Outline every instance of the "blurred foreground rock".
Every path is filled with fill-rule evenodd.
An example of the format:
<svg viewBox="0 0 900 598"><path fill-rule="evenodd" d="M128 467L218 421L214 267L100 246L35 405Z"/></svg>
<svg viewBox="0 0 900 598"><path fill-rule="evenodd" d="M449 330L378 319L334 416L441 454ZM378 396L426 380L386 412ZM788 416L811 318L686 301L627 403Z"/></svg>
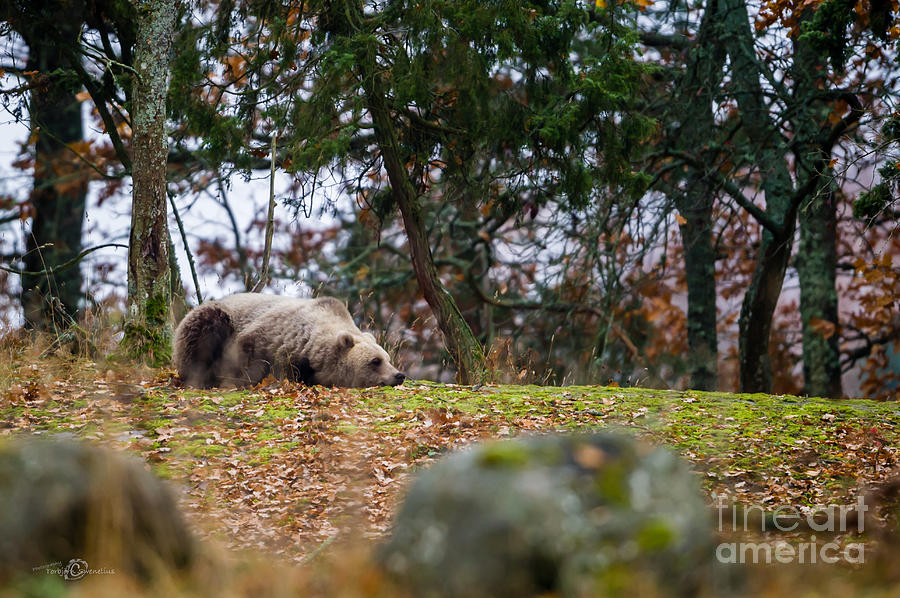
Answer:
<svg viewBox="0 0 900 598"><path fill-rule="evenodd" d="M433 465L416 479L395 521L392 535L379 554L385 568L409 585L416 597L513 597L536 596L551 592L561 596L696 596L713 573L714 549L711 518L694 476L680 459L665 449L650 447L623 436L601 434L577 436L546 436L485 444L449 457Z"/></svg>
<svg viewBox="0 0 900 598"><path fill-rule="evenodd" d="M193 542L168 488L148 471L140 460L67 438L12 437L0 440L0 582L17 576L45 575L49 569L72 579L93 573L102 574L122 573L146 578L161 572L185 567L193 560Z"/></svg>

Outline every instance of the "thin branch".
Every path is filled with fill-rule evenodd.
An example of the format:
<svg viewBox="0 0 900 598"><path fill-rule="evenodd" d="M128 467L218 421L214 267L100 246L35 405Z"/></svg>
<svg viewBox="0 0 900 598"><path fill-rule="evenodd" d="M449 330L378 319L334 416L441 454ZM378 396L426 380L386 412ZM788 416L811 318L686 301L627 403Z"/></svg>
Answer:
<svg viewBox="0 0 900 598"><path fill-rule="evenodd" d="M837 96L851 107L850 113L833 126L826 139L824 147L829 155L831 153L831 149L841 136L842 136L861 119L864 113L864 109L859 99L855 94L848 92L838 92Z"/></svg>
<svg viewBox="0 0 900 598"><path fill-rule="evenodd" d="M25 83L17 87L6 89L0 89L0 95L17 95L37 88L41 85L39 81L34 81L29 83Z"/></svg>
<svg viewBox="0 0 900 598"><path fill-rule="evenodd" d="M647 189L655 189L657 185L667 173L684 165L685 165L683 161L674 161L662 167L655 173L654 177L647 186Z"/></svg>
<svg viewBox="0 0 900 598"><path fill-rule="evenodd" d="M467 278L469 285L482 301L496 307L501 307L511 309L541 311L547 311L557 313L587 313L595 316L602 320L606 319L609 328L624 344L634 359L643 361L640 351L624 330L611 319L611 314L607 315L597 308L589 305L566 303L550 303L519 301L501 300L488 296L473 279L471 269L467 269Z"/></svg>
<svg viewBox="0 0 900 598"><path fill-rule="evenodd" d="M228 200L222 177L217 177L217 184L220 192L216 198L217 202L222 206L225 211L230 223L234 237L234 241L239 260L243 282L246 291L250 291L253 287L250 283L251 277L247 254L241 240L241 233L236 218Z"/></svg>
<svg viewBox="0 0 900 598"><path fill-rule="evenodd" d="M893 330L882 336L872 339L865 334L861 340L865 343L860 347L847 351L841 362L841 369L844 374L850 370L857 361L870 356L875 346L880 345L884 345L900 338L900 330Z"/></svg>
<svg viewBox="0 0 900 598"><path fill-rule="evenodd" d="M769 216L767 212L747 199L740 188L727 178L717 171L708 170L708 165L689 153L670 149L667 153L684 161L700 171L706 176L712 176L717 184L745 210L764 227L777 237L781 237L783 233L783 226L777 223Z"/></svg>
<svg viewBox="0 0 900 598"><path fill-rule="evenodd" d="M4 71L6 74L10 74L19 77L24 77L25 69L20 67L15 66L10 64L0 64L0 70Z"/></svg>
<svg viewBox="0 0 900 598"><path fill-rule="evenodd" d="M192 253L189 246L182 220L174 200L174 193L167 192L171 207L183 242L183 246L186 253L197 296L198 304L202 304L203 300L194 261Z"/></svg>
<svg viewBox="0 0 900 598"><path fill-rule="evenodd" d="M77 256L58 266L38 271L28 271L20 269L7 267L0 264L0 270L20 275L39 276L47 275L67 269L77 263L87 255L97 250L108 247L112 247L128 249L128 245L116 243L106 243L82 251Z"/></svg>
<svg viewBox="0 0 900 598"><path fill-rule="evenodd" d="M271 151L272 161L271 159L269 201L266 228L265 246L263 258L263 263L260 277L251 292L259 292L268 283L269 269L269 263L270 259L274 226L275 195L274 190L276 169L275 171L275 160L277 140L277 131L272 138Z"/></svg>
<svg viewBox="0 0 900 598"><path fill-rule="evenodd" d="M119 180L127 176L128 171L124 171L110 175L103 171L100 166L93 162L73 148L70 143L66 143L59 137L50 132L49 130L42 127L40 131L42 135L45 135L58 143L91 169L95 171L99 176L106 180Z"/></svg>
<svg viewBox="0 0 900 598"><path fill-rule="evenodd" d="M458 136L465 135L465 132L459 129L451 127L447 127L430 121L422 117L411 110L402 110L402 114L408 118L412 124L417 126L437 133L449 135L454 135Z"/></svg>
<svg viewBox="0 0 900 598"><path fill-rule="evenodd" d="M672 48L678 50L685 50L693 46L695 42L686 36L678 34L668 35L650 31L652 32L641 32L639 35L640 42L645 46L657 48Z"/></svg>
<svg viewBox="0 0 900 598"><path fill-rule="evenodd" d="M115 150L116 154L126 171L130 173L132 169L131 159L125 148L114 121L107 108L105 97L96 86L93 79L86 71L81 64L77 56L71 56L70 63L77 74L80 80L90 95L94 104L97 108L106 129L106 131Z"/></svg>

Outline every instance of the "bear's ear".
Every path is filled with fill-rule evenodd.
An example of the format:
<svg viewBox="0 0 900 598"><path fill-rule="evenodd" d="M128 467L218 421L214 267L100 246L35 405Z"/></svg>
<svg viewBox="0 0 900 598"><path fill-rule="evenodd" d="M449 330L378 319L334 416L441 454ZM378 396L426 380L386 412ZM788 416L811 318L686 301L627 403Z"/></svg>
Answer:
<svg viewBox="0 0 900 598"><path fill-rule="evenodd" d="M350 333L346 332L341 332L338 336L337 340L338 348L342 350L348 350L354 346L355 342L353 337Z"/></svg>

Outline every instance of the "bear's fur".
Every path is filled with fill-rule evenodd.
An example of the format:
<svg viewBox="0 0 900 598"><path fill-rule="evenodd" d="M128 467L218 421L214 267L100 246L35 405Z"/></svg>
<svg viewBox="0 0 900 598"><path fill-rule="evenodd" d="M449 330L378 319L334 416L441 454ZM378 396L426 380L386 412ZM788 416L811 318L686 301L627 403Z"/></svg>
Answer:
<svg viewBox="0 0 900 598"><path fill-rule="evenodd" d="M406 377L391 364L387 352L378 345L373 335L361 332L354 323L345 305L335 298L303 299L241 292L217 301L207 302L194 309L182 320L175 333L173 361L180 377L186 384L205 388L226 385L254 385L271 373L277 378L329 386L364 387L401 384Z"/></svg>

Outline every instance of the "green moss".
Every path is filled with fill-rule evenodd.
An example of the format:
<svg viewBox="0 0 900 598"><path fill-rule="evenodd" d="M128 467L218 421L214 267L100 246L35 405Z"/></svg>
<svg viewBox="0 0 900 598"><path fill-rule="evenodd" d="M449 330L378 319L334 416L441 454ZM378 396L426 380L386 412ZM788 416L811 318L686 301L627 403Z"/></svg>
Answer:
<svg viewBox="0 0 900 598"><path fill-rule="evenodd" d="M119 352L129 359L145 363L153 367L162 367L170 363L172 354L171 337L171 327L169 321L169 298L162 295L155 295L148 298L144 306L144 312L141 316L126 323L124 333Z"/></svg>
<svg viewBox="0 0 900 598"><path fill-rule="evenodd" d="M817 486L838 492L855 484L838 465L848 461L845 436L854 433L863 444L859 456L869 455L876 440L895 447L900 439L900 405L862 400L839 401L814 398L588 386L558 387L484 385L477 388L429 383L412 383L399 387L321 392L314 400L316 410L349 397L348 414L326 422L332 433L347 436L372 432L402 437L439 409L451 420L468 420L469 424L444 428L434 440L423 440L409 448L411 460L440 455L459 433L467 434L473 424L480 436L489 431L516 434L522 429L565 430L623 429L671 446L698 464L708 487L743 481L764 485L766 478L803 481L811 477L810 468L823 470ZM75 417L77 410L95 402L95 398L52 398L33 402L7 401L0 395L0 420L16 422L27 418L30 429L51 432L73 429L80 437L103 433L108 438L136 429L148 431L136 446L145 451L147 440L156 441L154 448L171 448L171 452L160 454L167 477L186 475L197 460L232 455L254 465L266 464L278 455L300 447L282 428L285 419L294 423L310 403L295 396L263 396L251 390L183 390L161 387L143 390L121 414L86 422ZM534 456L489 448L484 465L515 466ZM598 481L606 495L627 497L623 482L613 473ZM158 429L175 427L191 430L159 442ZM220 433L217 440L203 429L208 425ZM367 416L358 421L353 418L354 409ZM814 458L820 465L807 466ZM230 433L240 426L240 434Z"/></svg>
<svg viewBox="0 0 900 598"><path fill-rule="evenodd" d="M132 323L125 325L122 343L126 356L132 360L144 362L153 367L161 367L167 365L171 360L171 341L169 335L165 330L161 331L150 326Z"/></svg>
<svg viewBox="0 0 900 598"><path fill-rule="evenodd" d="M248 397L249 391L243 390L238 391L225 392L217 395L219 401L215 404L212 400L208 400L208 402L213 404L219 409L225 409L239 405L244 400Z"/></svg>
<svg viewBox="0 0 900 598"><path fill-rule="evenodd" d="M220 443L214 442L207 442L214 437L210 434L196 434L188 440L183 442L171 441L169 443L176 455L196 458L198 457L203 458L223 456L229 452L229 448Z"/></svg>
<svg viewBox="0 0 900 598"><path fill-rule="evenodd" d="M668 522L663 519L651 519L643 524L636 537L638 545L642 552L656 552L664 550L670 546L675 539L675 535Z"/></svg>
<svg viewBox="0 0 900 598"><path fill-rule="evenodd" d="M14 420L22 417L25 413L25 408L23 405L11 404L10 405L0 410L0 419L8 421Z"/></svg>
<svg viewBox="0 0 900 598"><path fill-rule="evenodd" d="M657 441L672 445L701 459L713 459L715 470L735 469L757 471L779 466L794 459L798 439L825 446L823 458L834 451L825 444L833 440L839 426L880 427L879 422L900 420L897 406L865 400L841 401L755 394L739 395L719 392L665 391L630 388L586 387L484 386L475 391L464 387L418 383L410 387L356 391L361 406L378 414L376 430L399 435L415 423L416 412L445 408L452 414L463 415L490 414L494 432L498 432L502 424L523 416L547 417L559 430L589 430L609 426L631 428L650 434Z"/></svg>
<svg viewBox="0 0 900 598"><path fill-rule="evenodd" d="M598 470L594 480L598 495L609 499L612 504L621 505L629 505L630 499L627 478L627 465L620 461L615 461Z"/></svg>
<svg viewBox="0 0 900 598"><path fill-rule="evenodd" d="M488 467L517 468L523 467L530 462L530 455L525 446L511 443L493 442L484 447L479 456L479 463Z"/></svg>
<svg viewBox="0 0 900 598"><path fill-rule="evenodd" d="M150 432L156 434L158 428L163 428L172 424L171 420L164 418L153 418L151 419L144 419L138 422L139 427Z"/></svg>
<svg viewBox="0 0 900 598"><path fill-rule="evenodd" d="M153 463L152 468L154 474L163 479L173 479L177 477L178 470L173 467L173 463L166 461Z"/></svg>
<svg viewBox="0 0 900 598"><path fill-rule="evenodd" d="M60 598L70 595L70 587L62 575L48 574L42 570L37 573L32 572L28 575L24 574L15 578L6 584L4 590L4 595L13 596L19 596L27 598L37 597L44 598Z"/></svg>
<svg viewBox="0 0 900 598"><path fill-rule="evenodd" d="M260 419L272 421L273 420L280 420L289 419L296 417L297 413L296 409L290 406L278 407L270 406L265 408Z"/></svg>
<svg viewBox="0 0 900 598"><path fill-rule="evenodd" d="M247 462L252 466L261 465L269 461L273 456L292 451L301 446L301 442L296 441L287 442L272 444L262 447L253 448L247 451L248 454L254 456Z"/></svg>
<svg viewBox="0 0 900 598"><path fill-rule="evenodd" d="M342 434L347 435L353 435L359 431L359 427L351 422L339 422L336 427L336 431Z"/></svg>
<svg viewBox="0 0 900 598"><path fill-rule="evenodd" d="M247 397L247 391L236 391L219 394L208 394L196 393L192 394L199 399L197 403L197 410L210 413L218 413L241 404L243 400Z"/></svg>
<svg viewBox="0 0 900 598"><path fill-rule="evenodd" d="M263 428L256 436L256 440L263 442L276 440L280 440L284 438L283 434L275 428Z"/></svg>
<svg viewBox="0 0 900 598"><path fill-rule="evenodd" d="M162 295L155 295L147 299L145 307L145 318L147 323L156 326L164 325L168 318L170 306L170 302L169 298Z"/></svg>

